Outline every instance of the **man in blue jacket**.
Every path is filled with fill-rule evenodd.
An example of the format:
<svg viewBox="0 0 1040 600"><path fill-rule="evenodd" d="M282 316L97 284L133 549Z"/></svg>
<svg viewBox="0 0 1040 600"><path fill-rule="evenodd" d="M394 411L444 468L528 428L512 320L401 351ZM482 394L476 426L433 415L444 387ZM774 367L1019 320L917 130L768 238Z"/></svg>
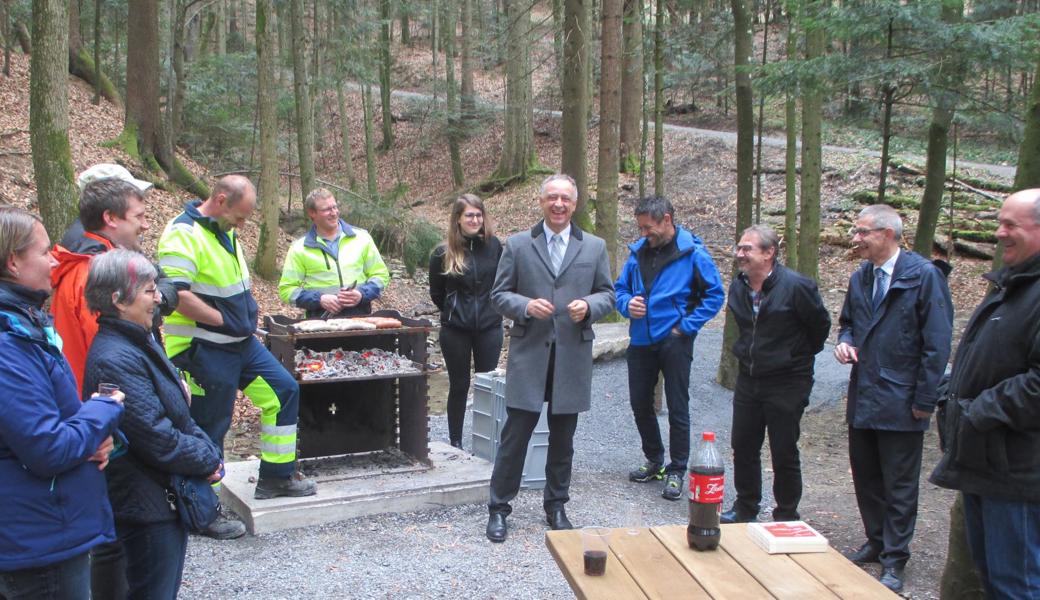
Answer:
<svg viewBox="0 0 1040 600"><path fill-rule="evenodd" d="M915 528L923 438L936 404L938 384L945 371L950 352L953 313L950 294L944 274L926 258L900 249L902 222L897 212L887 205L872 205L862 210L851 232L853 245L865 262L852 274L840 318L840 331L834 355L841 364L853 364L848 391L847 418L849 429L849 453L855 492L867 539L858 550L845 555L856 563L881 562L881 583L897 593L903 588L904 567L910 556L909 545Z"/></svg>
<svg viewBox="0 0 1040 600"><path fill-rule="evenodd" d="M674 208L667 198L655 196L641 199L634 210L642 238L630 246L631 253L615 285L617 310L630 320L630 345L626 353L628 369L630 401L647 463L628 474L631 481L642 482L665 479L662 497L671 500L680 499L689 455L690 435L689 410L689 376L694 339L703 325L717 314L723 304L724 291L717 268L699 238L674 224ZM669 446L671 462L664 464L664 448L653 404L654 391L659 373L663 373L669 420Z"/></svg>

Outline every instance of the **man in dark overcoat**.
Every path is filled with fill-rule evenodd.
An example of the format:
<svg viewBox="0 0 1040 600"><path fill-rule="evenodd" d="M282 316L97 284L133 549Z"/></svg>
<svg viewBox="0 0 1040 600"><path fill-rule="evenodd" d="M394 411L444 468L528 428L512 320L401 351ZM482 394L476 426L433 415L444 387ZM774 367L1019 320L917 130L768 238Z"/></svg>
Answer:
<svg viewBox="0 0 1040 600"><path fill-rule="evenodd" d="M840 318L840 331L834 355L841 364L853 364L848 388L847 421L849 429L849 454L856 497L867 539L859 549L846 555L857 563L881 562L881 583L898 593L903 588L904 568L910 556L909 547L916 521L923 438L936 403L938 386L945 370L950 352L953 313L949 289L943 272L929 260L900 248L902 221L897 212L887 205L872 205L862 210L851 232L854 249L865 262L852 274Z"/></svg>
<svg viewBox="0 0 1040 600"><path fill-rule="evenodd" d="M507 415L490 483L489 518L486 533L491 542L503 542L507 534L506 518L511 512L510 502L519 491L528 443L539 419L543 403L548 403L549 442L545 470L546 483L542 497L548 525L553 529L572 528L564 510L570 482L574 434L579 413L590 409L591 400L592 348L594 336L592 324L613 310L614 292L605 241L581 229L570 221L577 203L577 189L573 179L566 175L552 175L542 183L539 202L544 218L530 230L509 237L498 267L492 298L496 310L515 323L511 329L505 394Z"/></svg>

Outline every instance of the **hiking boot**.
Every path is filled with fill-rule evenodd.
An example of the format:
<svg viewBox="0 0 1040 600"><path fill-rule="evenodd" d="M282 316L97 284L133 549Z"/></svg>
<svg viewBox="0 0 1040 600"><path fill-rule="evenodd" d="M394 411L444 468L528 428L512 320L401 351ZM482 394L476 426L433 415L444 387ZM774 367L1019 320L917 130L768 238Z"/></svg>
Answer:
<svg viewBox="0 0 1040 600"><path fill-rule="evenodd" d="M254 495L254 499L269 499L282 496L291 497L302 497L316 494L317 489L316 484L313 480L307 479L298 471L288 478L270 477L262 477L258 479Z"/></svg>
<svg viewBox="0 0 1040 600"><path fill-rule="evenodd" d="M665 477L665 483L662 493L662 497L665 499L674 501L680 499L682 495L682 488L684 477L682 473L667 473Z"/></svg>
<svg viewBox="0 0 1040 600"><path fill-rule="evenodd" d="M246 532L246 526L240 521L231 517L229 512L226 512L222 505L218 505L218 511L217 518L204 529L196 533L217 540L226 540L235 539L243 536Z"/></svg>
<svg viewBox="0 0 1040 600"><path fill-rule="evenodd" d="M654 480L661 480L664 476L664 469L662 465L656 463L648 462L629 473L629 480L633 482L645 483Z"/></svg>

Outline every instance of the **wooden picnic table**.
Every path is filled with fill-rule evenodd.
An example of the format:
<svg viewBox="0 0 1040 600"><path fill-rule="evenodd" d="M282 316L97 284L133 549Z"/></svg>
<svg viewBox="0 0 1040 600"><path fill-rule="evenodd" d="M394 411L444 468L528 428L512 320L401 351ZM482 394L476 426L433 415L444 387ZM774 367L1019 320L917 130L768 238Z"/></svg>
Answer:
<svg viewBox="0 0 1040 600"><path fill-rule="evenodd" d="M872 576L846 559L831 547L823 553L769 554L756 545L746 533L746 524L722 525L721 545L717 551L699 552L688 547L685 525L642 528L634 536L625 528L611 529L606 573L602 576L584 575L583 551L580 530L550 531L546 533L546 544L575 594L580 599L721 599L854 599L873 600L899 598Z"/></svg>

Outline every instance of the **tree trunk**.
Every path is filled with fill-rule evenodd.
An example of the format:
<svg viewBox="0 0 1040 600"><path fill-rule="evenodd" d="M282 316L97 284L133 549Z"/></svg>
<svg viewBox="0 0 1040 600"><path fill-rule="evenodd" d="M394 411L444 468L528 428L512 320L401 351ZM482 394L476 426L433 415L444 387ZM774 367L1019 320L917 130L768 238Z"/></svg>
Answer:
<svg viewBox="0 0 1040 600"><path fill-rule="evenodd" d="M407 2L403 2L400 7L399 13L401 33L401 43L406 46L411 47L413 46L412 38L410 34L410 8Z"/></svg>
<svg viewBox="0 0 1040 600"><path fill-rule="evenodd" d="M623 0L602 0L602 17L599 143L597 175L596 232L606 243L612 273L617 273L618 231L618 175L621 108L622 35Z"/></svg>
<svg viewBox="0 0 1040 600"><path fill-rule="evenodd" d="M472 17L472 0L461 0L462 23L461 38L461 113L463 118L468 119L475 115L474 72L470 35L474 33Z"/></svg>
<svg viewBox="0 0 1040 600"><path fill-rule="evenodd" d="M369 200L373 202L379 202L377 175L377 170L375 160L376 151L374 142L373 121L373 102L371 86L364 84L362 95L364 126L367 189Z"/></svg>
<svg viewBox="0 0 1040 600"><path fill-rule="evenodd" d="M160 85L160 69L158 0L129 0L128 5L128 22L135 24L127 30L126 74L128 82L134 82L127 87L125 133L127 137L136 136L137 152L145 167L154 173L160 169L172 170L172 157L165 153L167 148L163 138L162 122L159 107Z"/></svg>
<svg viewBox="0 0 1040 600"><path fill-rule="evenodd" d="M914 239L913 251L925 257L931 257L935 232L942 203L945 188L948 139L949 130L954 114L953 110L938 106L933 109L932 121L929 127L926 162L925 186L919 209L918 224Z"/></svg>
<svg viewBox="0 0 1040 600"><path fill-rule="evenodd" d="M551 5L553 24L553 51L554 55L555 69L558 79L558 85L562 100L564 96L564 88L566 84L566 79L565 72L563 67L565 59L564 50L564 0L552 0Z"/></svg>
<svg viewBox="0 0 1040 600"><path fill-rule="evenodd" d="M380 16L382 23L380 30L380 38L379 51L380 55L379 68L379 79L381 98L382 122L382 141L380 145L380 150L388 150L393 147L394 140L393 136L391 102L391 83L390 79L391 71L391 11L390 0L380 0Z"/></svg>
<svg viewBox="0 0 1040 600"><path fill-rule="evenodd" d="M0 0L0 26L2 30L4 42L4 52L3 73L5 77L10 77L10 58L12 46L12 32L10 16L10 12L7 0Z"/></svg>
<svg viewBox="0 0 1040 600"><path fill-rule="evenodd" d="M303 0L290 0L290 16L292 35L293 80L296 109L296 126L300 176L301 194L303 198L315 188L313 111L311 101L307 69L308 65L307 54L307 31L303 23Z"/></svg>
<svg viewBox="0 0 1040 600"><path fill-rule="evenodd" d="M664 2L658 1L655 18L654 39L654 158L654 194L661 196L665 195L663 149L663 103L664 85L663 81L664 61L663 55L664 51Z"/></svg>
<svg viewBox="0 0 1040 600"><path fill-rule="evenodd" d="M755 154L755 177L754 208L755 212L754 219L755 224L761 223L762 183L762 142L764 119L765 94L761 94L758 104L757 135ZM768 64L769 17L771 12L772 0L767 0L764 10L765 20L763 29L762 50L762 56L761 63L764 68ZM739 83L737 89L739 94Z"/></svg>
<svg viewBox="0 0 1040 600"><path fill-rule="evenodd" d="M272 18L274 14L273 0L256 0L256 37L258 100L260 140L260 178L258 191L261 214L260 237L258 243L255 270L262 277L271 281L278 276L279 206L279 161L277 152L278 120L276 106L275 70L278 62L275 50L276 33L275 24Z"/></svg>
<svg viewBox="0 0 1040 600"><path fill-rule="evenodd" d="M1019 149L1017 168L1014 183L1014 189L1019 190L1040 187L1040 53L1038 53L1037 70L1033 80L1033 86L1027 102L1024 117L1024 133Z"/></svg>
<svg viewBox="0 0 1040 600"><path fill-rule="evenodd" d="M787 267L798 270L798 234L797 230L798 202L796 186L797 176L797 145L798 129L796 100L793 93L787 93L785 101L785 131L786 135L785 156L785 213L784 248ZM795 58L797 51L797 29L795 24L798 18L798 10L799 0L792 0L789 4L789 15L786 48L786 57Z"/></svg>
<svg viewBox="0 0 1040 600"><path fill-rule="evenodd" d="M443 0L443 25L445 32L444 40L446 81L447 125L447 131L451 168L454 186L459 189L464 183L464 175L460 151L460 118L458 112L458 95L454 73L454 52L456 25L455 15L458 8L453 0Z"/></svg>
<svg viewBox="0 0 1040 600"><path fill-rule="evenodd" d="M508 25L508 60L506 64L506 103L503 147L500 159L492 178L500 186L525 180L536 161L533 140L533 104L530 62L531 30L531 5L525 2L506 2L503 19Z"/></svg>
<svg viewBox="0 0 1040 600"><path fill-rule="evenodd" d="M94 5L93 49L93 60L95 67L95 73L100 72L101 63L100 50L100 42L102 35L101 17L102 9L102 0L95 0ZM94 95L91 102L95 105L99 105L103 93L102 90L101 77L95 77L94 86ZM5 19L5 40L7 35L6 26L6 16ZM2 3L6 5L6 0Z"/></svg>
<svg viewBox="0 0 1040 600"><path fill-rule="evenodd" d="M895 88L890 85L886 85L883 92L882 103L883 107L882 126L882 145L879 172L879 178L877 194L877 203L881 204L885 202L885 197L887 189L887 175L890 159L891 120L894 101L894 96Z"/></svg>
<svg viewBox="0 0 1040 600"><path fill-rule="evenodd" d="M67 227L78 217L78 200L73 180L74 176L68 134L68 23L67 4L64 0L32 0L32 36L37 44L30 57L30 141L35 182L40 214L51 240L60 240Z"/></svg>
<svg viewBox="0 0 1040 600"><path fill-rule="evenodd" d="M635 172L639 164L639 154L643 97L645 87L643 76L643 44L642 21L643 5L642 0L625 0L623 32L624 54L621 88L622 92L621 101L619 156L619 171L627 173Z"/></svg>
<svg viewBox="0 0 1040 600"><path fill-rule="evenodd" d="M588 207L587 142L587 114L589 100L585 84L589 60L588 31L584 25L587 21L587 0L565 0L563 19L563 61L561 67L561 86L562 106L561 129L561 172L570 175L576 181L578 197L575 219L579 226L591 231L592 222Z"/></svg>
<svg viewBox="0 0 1040 600"><path fill-rule="evenodd" d="M341 140L344 165L344 173L348 181L348 186L351 191L356 192L358 185L356 174L353 167L352 158L351 141L348 115L345 94L344 90L345 82L341 80L336 83L338 109L340 117Z"/></svg>
<svg viewBox="0 0 1040 600"><path fill-rule="evenodd" d="M69 37L68 44L68 65L69 73L100 89L100 94L117 106L122 106L122 101L118 92L113 84L96 65L94 56L83 44L79 29L80 23L79 5L76 1L68 2Z"/></svg>
<svg viewBox="0 0 1040 600"><path fill-rule="evenodd" d="M215 9L214 38L215 54L222 57L226 55L227 47L227 21L226 0L216 0Z"/></svg>
<svg viewBox="0 0 1040 600"><path fill-rule="evenodd" d="M751 15L745 0L730 0L734 23L734 75L737 121L737 138L736 161L737 178L736 229L733 240L738 241L743 230L751 225L753 207L754 135L755 121L750 72L753 48ZM719 384L730 389L734 389L739 365L730 349L740 333L731 313L727 311L723 342L717 378ZM738 271L737 263L732 260L731 273L734 278Z"/></svg>
<svg viewBox="0 0 1040 600"><path fill-rule="evenodd" d="M822 118L822 90L817 87L811 87L803 91L802 110L802 139L801 210L798 266L799 272L818 281L819 244L822 162L821 122ZM805 4L810 19L805 29L805 58L809 60L822 56L825 44L824 32L820 23L814 20L822 10L820 0L811 0Z"/></svg>

